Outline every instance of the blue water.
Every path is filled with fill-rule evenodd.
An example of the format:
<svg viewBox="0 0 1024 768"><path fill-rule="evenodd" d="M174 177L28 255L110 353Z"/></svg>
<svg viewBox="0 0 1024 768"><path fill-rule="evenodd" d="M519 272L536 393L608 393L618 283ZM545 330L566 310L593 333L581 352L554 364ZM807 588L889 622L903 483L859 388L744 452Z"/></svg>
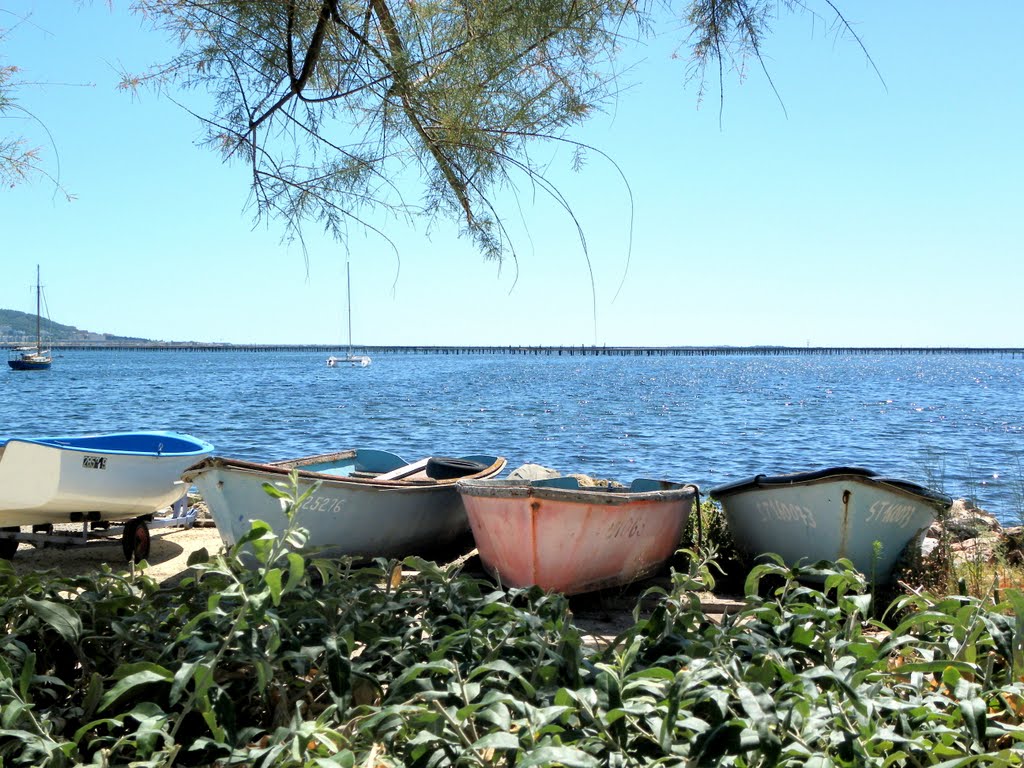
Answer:
<svg viewBox="0 0 1024 768"><path fill-rule="evenodd" d="M703 489L757 473L782 473L838 465L858 465L972 499L1008 524L1020 524L1024 515L1024 359L995 355L933 355L646 357L378 355L368 368L327 368L324 354L301 352L115 352L66 351L48 372L0 372L0 436L38 436L138 429L172 429L214 442L218 454L256 460L289 458L351 447L385 448L412 460L430 454L496 453L508 457L511 468L527 462L626 481L642 477L698 482Z"/></svg>

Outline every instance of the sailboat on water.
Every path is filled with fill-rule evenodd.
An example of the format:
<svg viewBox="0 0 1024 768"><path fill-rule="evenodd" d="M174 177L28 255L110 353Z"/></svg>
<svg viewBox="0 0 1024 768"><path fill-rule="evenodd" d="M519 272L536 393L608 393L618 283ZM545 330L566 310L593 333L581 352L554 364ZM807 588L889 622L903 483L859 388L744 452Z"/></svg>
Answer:
<svg viewBox="0 0 1024 768"><path fill-rule="evenodd" d="M10 368L16 370L43 370L51 368L52 360L50 350L43 350L41 338L41 289L39 264L37 266L36 303L36 345L12 348L8 362Z"/></svg>
<svg viewBox="0 0 1024 768"><path fill-rule="evenodd" d="M369 365L371 361L370 357L366 355L354 355L352 348L351 303L351 286L350 269L348 261L346 261L347 299L348 323L348 343L347 354L344 356L328 356L327 361L327 367L339 367L343 366L356 367L365 367Z"/></svg>

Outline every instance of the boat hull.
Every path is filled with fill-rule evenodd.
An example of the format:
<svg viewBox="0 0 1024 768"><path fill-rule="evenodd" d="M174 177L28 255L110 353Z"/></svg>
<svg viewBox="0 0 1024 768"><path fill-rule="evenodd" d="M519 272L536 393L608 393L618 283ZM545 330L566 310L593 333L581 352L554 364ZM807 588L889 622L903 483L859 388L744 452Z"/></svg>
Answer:
<svg viewBox="0 0 1024 768"><path fill-rule="evenodd" d="M781 556L787 565L810 564L823 560L849 559L856 568L873 580L881 582L889 579L904 548L934 521L937 514L951 505L950 498L913 483L882 477L871 471L858 468L833 468L810 473L775 476L764 475L712 489L711 496L720 501L730 531L737 545L752 556L772 552ZM876 552L875 542L881 543L881 550Z"/></svg>
<svg viewBox="0 0 1024 768"><path fill-rule="evenodd" d="M9 367L14 370L46 370L50 368L52 364L52 359L48 356L40 353L38 354L23 354L9 359L8 362Z"/></svg>
<svg viewBox="0 0 1024 768"><path fill-rule="evenodd" d="M125 520L150 514L169 506L185 494L188 488L180 479L185 469L213 451L213 446L189 436L168 432L136 432L74 437L30 439L14 437L0 443L0 526L7 527L86 521Z"/></svg>
<svg viewBox="0 0 1024 768"><path fill-rule="evenodd" d="M677 550L699 492L696 486L656 481L638 481L629 489L580 488L567 478L541 481L459 481L459 485L481 560L486 570L503 585L514 587L534 586L571 595L627 584L657 572Z"/></svg>
<svg viewBox="0 0 1024 768"><path fill-rule="evenodd" d="M358 356L350 355L345 357L341 357L331 356L327 358L327 367L365 367L371 364L371 359L367 356Z"/></svg>
<svg viewBox="0 0 1024 768"><path fill-rule="evenodd" d="M7 365L11 367L14 371L46 371L52 365L50 360L37 360L13 359L7 361Z"/></svg>
<svg viewBox="0 0 1024 768"><path fill-rule="evenodd" d="M319 481L320 485L296 512L295 525L309 532L304 554L326 557L400 557L450 543L469 531L465 508L456 489L456 479L431 479L419 471L404 478L386 479L386 475L400 474L403 466L416 467L389 453L359 450L270 464L258 464L214 457L187 471L185 478L196 485L213 518L225 545L231 548L250 531L255 520L265 521L278 536L290 525L281 500L266 493L265 482L287 490L290 470L297 471L300 493ZM498 457L471 456L466 458L483 466L471 476L489 478L504 469L505 459Z"/></svg>

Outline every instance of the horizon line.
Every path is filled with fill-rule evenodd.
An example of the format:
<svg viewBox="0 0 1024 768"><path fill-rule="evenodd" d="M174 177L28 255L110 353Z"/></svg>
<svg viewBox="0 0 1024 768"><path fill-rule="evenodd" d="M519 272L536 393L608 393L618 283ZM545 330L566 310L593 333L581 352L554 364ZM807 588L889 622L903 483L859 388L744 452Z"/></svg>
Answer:
<svg viewBox="0 0 1024 768"><path fill-rule="evenodd" d="M329 352L350 347L354 350L383 354L505 354L658 355L793 354L996 354L1024 355L1024 347L961 346L823 345L792 346L780 344L728 345L697 345L495 344L303 344L170 341L55 341L48 345L52 349L91 351L284 351ZM0 347L10 350L25 343L21 341L0 341Z"/></svg>

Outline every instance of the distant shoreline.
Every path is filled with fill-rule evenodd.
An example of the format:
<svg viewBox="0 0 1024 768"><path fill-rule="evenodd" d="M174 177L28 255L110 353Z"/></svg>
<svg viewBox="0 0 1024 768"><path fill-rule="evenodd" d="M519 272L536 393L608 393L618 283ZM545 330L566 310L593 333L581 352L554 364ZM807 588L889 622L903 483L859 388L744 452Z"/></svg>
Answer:
<svg viewBox="0 0 1024 768"><path fill-rule="evenodd" d="M604 346L586 345L570 346L548 345L352 345L352 350L360 354L377 355L402 354L447 355L513 355L651 357L674 356L696 357L742 355L771 356L807 355L989 355L1024 357L1024 348L986 347L920 347L768 346ZM126 351L207 352L306 352L331 353L348 347L342 344L241 344L183 342L54 342L49 345L53 351ZM11 349L25 342L0 342L0 349Z"/></svg>

